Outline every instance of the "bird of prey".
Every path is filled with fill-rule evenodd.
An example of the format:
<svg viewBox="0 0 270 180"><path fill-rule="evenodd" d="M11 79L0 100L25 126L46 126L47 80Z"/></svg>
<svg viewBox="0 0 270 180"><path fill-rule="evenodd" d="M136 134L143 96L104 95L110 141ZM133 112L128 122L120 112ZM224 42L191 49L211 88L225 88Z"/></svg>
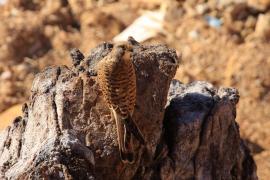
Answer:
<svg viewBox="0 0 270 180"><path fill-rule="evenodd" d="M131 56L132 46L127 43L119 43L115 44L111 52L100 61L97 66L97 75L98 83L101 89L104 98L114 117L116 123L118 140L120 155L121 160L125 163L133 163L135 160L135 155L133 147L133 135L141 144L145 144L143 136L141 132L133 120L132 117L135 105L136 97L136 77L134 68L131 60Z"/></svg>

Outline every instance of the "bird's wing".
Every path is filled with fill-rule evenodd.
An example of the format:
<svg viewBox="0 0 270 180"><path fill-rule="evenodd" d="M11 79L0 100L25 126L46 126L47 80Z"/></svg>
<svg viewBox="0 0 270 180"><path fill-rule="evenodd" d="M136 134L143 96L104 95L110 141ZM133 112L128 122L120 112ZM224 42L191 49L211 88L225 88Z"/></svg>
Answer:
<svg viewBox="0 0 270 180"><path fill-rule="evenodd" d="M112 113L114 116L116 124L118 140L120 155L121 160L126 163L133 163L135 159L134 154L133 145L131 136L131 132L127 130L126 126L123 122L122 117L113 109L111 109Z"/></svg>
<svg viewBox="0 0 270 180"><path fill-rule="evenodd" d="M144 137L143 136L141 132L134 121L133 120L130 115L127 118L123 119L123 122L127 130L127 131L131 132L134 136L140 143L144 145L145 143Z"/></svg>

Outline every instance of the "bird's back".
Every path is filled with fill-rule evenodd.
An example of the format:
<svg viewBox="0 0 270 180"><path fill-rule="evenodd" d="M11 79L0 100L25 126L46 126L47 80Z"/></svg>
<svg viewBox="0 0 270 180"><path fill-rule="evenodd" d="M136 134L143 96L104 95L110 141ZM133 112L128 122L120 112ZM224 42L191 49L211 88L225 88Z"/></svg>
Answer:
<svg viewBox="0 0 270 180"><path fill-rule="evenodd" d="M111 55L106 56L99 64L98 69L98 80L104 97L107 103L114 109L124 117L127 117L128 115L132 115L134 109L136 98L136 77L132 62L131 62L129 53L125 53L125 55L121 57L122 59L119 61L115 61L115 56Z"/></svg>
<svg viewBox="0 0 270 180"><path fill-rule="evenodd" d="M113 116L115 120L116 124L120 154L121 160L125 163L133 163L135 159L135 154L133 148L133 140L132 135L142 144L144 144L144 139L142 134L134 121L133 122L132 116L135 104L136 98L136 77L134 68L130 58L130 52L126 51L126 49L121 46L117 46L111 53L104 58L99 62L97 72L99 85L102 91L104 99L111 110Z"/></svg>

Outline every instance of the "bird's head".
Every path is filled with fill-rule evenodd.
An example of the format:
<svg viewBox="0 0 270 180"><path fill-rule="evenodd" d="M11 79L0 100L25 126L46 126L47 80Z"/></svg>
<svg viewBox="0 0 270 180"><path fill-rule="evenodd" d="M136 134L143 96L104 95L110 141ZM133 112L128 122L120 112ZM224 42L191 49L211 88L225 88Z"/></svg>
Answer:
<svg viewBox="0 0 270 180"><path fill-rule="evenodd" d="M117 59L121 59L123 56L130 55L130 54L133 50L132 46L125 42L120 42L122 43L118 43L114 45L113 50L115 55Z"/></svg>

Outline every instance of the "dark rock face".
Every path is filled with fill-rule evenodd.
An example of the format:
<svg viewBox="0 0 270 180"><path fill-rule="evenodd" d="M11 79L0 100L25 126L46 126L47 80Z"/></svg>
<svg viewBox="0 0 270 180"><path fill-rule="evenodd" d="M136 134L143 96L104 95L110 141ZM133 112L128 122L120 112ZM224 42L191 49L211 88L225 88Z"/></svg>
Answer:
<svg viewBox="0 0 270 180"><path fill-rule="evenodd" d="M236 114L236 110L235 106L239 99L238 93L236 89L224 88L217 89L207 82L196 82L185 85L173 79L169 94L174 97L167 108L166 114L164 122L165 126L165 135L167 143L169 147L169 152L168 156L173 160L175 169L175 179L182 179L256 179L256 166L246 147L240 138L238 126L235 120Z"/></svg>
<svg viewBox="0 0 270 180"><path fill-rule="evenodd" d="M142 147L136 144L137 158L135 164L124 164L120 161L117 140L115 124L103 99L96 79L94 70L95 64L110 52L114 45L108 43L104 43L91 51L90 55L84 59L82 54L77 61L77 56L73 56L74 67L70 68L64 67L51 67L36 76L32 88L32 95L28 104L23 107L24 116L15 119L12 125L0 134L0 160L1 178L24 179L170 179L256 179L256 167L251 156L240 138L237 125L235 121L235 106L239 98L236 89L216 89L208 83L200 82L184 85L177 81L171 81L179 64L175 51L161 45L153 46L143 46L135 43L132 58L136 71L137 81L137 100L133 117L145 137L146 146Z"/></svg>

